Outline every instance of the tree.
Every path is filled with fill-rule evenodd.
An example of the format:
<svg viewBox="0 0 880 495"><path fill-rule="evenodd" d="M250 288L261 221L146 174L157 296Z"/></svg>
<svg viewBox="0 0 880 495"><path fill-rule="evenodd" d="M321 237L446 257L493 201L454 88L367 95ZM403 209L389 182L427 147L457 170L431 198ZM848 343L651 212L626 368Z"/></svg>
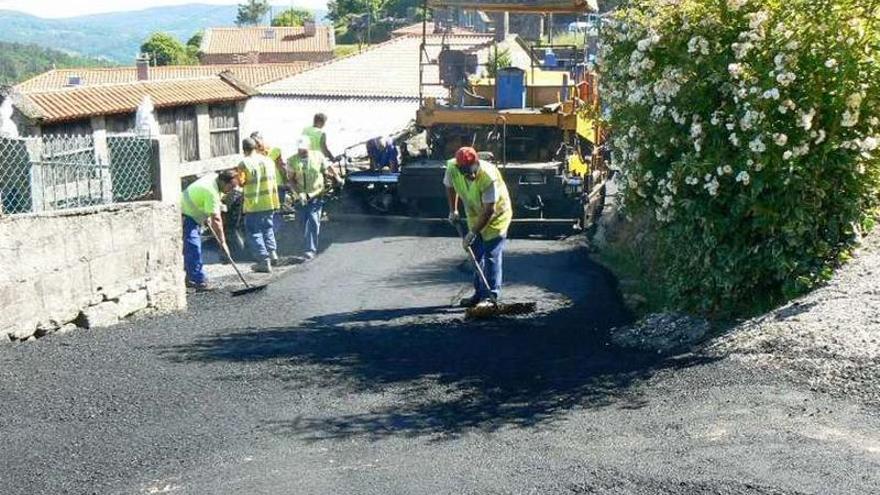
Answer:
<svg viewBox="0 0 880 495"><path fill-rule="evenodd" d="M188 65L194 62L190 57L186 49L182 43L170 34L158 32L149 36L141 46L141 52L150 55L156 65L160 66L169 65Z"/></svg>
<svg viewBox="0 0 880 495"><path fill-rule="evenodd" d="M311 11L295 8L289 8L272 19L271 25L276 27L285 26L301 26L306 22L314 22L314 16Z"/></svg>
<svg viewBox="0 0 880 495"><path fill-rule="evenodd" d="M192 47L198 50L200 46L204 36L204 31L199 29L187 42L187 47Z"/></svg>
<svg viewBox="0 0 880 495"><path fill-rule="evenodd" d="M236 24L239 26L250 25L259 25L269 11L270 7L268 0L248 0L248 2L243 4L238 4L238 12L236 20Z"/></svg>

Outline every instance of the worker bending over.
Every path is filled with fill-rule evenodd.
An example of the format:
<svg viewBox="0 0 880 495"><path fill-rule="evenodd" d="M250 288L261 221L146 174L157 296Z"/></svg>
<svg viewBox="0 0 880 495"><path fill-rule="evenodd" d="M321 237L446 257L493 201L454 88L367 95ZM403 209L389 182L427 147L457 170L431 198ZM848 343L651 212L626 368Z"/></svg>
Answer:
<svg viewBox="0 0 880 495"><path fill-rule="evenodd" d="M325 177L330 178L339 183L343 182L333 167L327 166L327 162L321 152L310 148L310 143L307 136L303 136L300 141L297 154L289 158L288 165L290 176L290 187L296 199L297 217L301 223L303 231L303 256L306 261L313 259L318 253L321 216L324 203L325 185Z"/></svg>
<svg viewBox="0 0 880 495"><path fill-rule="evenodd" d="M253 269L258 272L271 273L272 262L278 260L273 218L280 205L278 194L275 164L267 157L256 152L256 144L253 139L248 138L242 141L242 149L245 156L238 166L239 173L243 188L243 200L244 222L249 247L257 262Z"/></svg>
<svg viewBox="0 0 880 495"><path fill-rule="evenodd" d="M240 185L237 173L231 170L218 173L210 173L190 184L183 192L181 196L181 208L183 216L183 251L186 274L186 285L199 290L209 290L207 278L203 268L200 226L207 224L214 234L221 250L228 251L221 213L221 193L228 193Z"/></svg>
<svg viewBox="0 0 880 495"><path fill-rule="evenodd" d="M472 249L478 265L484 272L489 286L485 287L480 276L475 272L474 282L475 292L473 296L461 301L461 306L470 307L497 304L502 284L502 260L507 234L513 215L509 192L500 172L493 164L479 160L476 150L470 147L463 147L456 152L454 159L448 161L443 182L446 188L449 208L449 221L456 224L460 219L458 204L460 200L464 206L469 230L462 242L465 250Z"/></svg>
<svg viewBox="0 0 880 495"><path fill-rule="evenodd" d="M390 137L377 137L367 141L366 148L372 170L380 170L386 166L393 172L397 172L399 168L399 152L397 148Z"/></svg>

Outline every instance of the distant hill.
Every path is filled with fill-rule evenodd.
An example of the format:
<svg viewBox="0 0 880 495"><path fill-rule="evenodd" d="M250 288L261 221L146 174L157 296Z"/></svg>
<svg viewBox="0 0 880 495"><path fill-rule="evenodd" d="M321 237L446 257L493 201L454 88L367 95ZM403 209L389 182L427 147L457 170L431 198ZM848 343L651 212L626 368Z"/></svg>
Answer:
<svg viewBox="0 0 880 495"><path fill-rule="evenodd" d="M102 60L73 55L59 51L30 44L24 44L0 42L0 85L12 85L53 68L66 68L106 66L113 65L106 60Z"/></svg>
<svg viewBox="0 0 880 495"><path fill-rule="evenodd" d="M233 26L238 8L234 5L188 4L178 6L158 7L137 11L131 11L58 19L46 19L14 11L0 10L0 41L29 43L87 56L107 59L124 64L132 64L144 39L153 32L160 31L170 33L185 42L197 31L206 27ZM327 12L318 11L315 18L322 19ZM276 5L276 12L285 7Z"/></svg>

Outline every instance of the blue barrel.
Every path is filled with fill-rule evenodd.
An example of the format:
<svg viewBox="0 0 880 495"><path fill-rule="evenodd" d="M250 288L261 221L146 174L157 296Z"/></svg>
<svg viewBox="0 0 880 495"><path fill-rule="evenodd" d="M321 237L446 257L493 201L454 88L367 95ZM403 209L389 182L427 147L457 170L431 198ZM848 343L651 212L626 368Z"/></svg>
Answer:
<svg viewBox="0 0 880 495"><path fill-rule="evenodd" d="M496 108L501 109L517 109L525 107L526 96L525 71L515 67L499 68L496 79Z"/></svg>

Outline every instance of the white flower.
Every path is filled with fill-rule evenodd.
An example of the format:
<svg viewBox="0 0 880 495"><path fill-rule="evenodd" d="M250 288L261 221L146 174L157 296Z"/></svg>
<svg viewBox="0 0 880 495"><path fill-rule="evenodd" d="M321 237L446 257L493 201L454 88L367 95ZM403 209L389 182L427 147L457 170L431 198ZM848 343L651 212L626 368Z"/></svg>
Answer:
<svg viewBox="0 0 880 495"><path fill-rule="evenodd" d="M795 157L805 156L809 151L809 143L805 143L792 149L792 152Z"/></svg>
<svg viewBox="0 0 880 495"><path fill-rule="evenodd" d="M709 182L714 179L713 178L712 174L707 174L704 176L704 180L705 182Z"/></svg>
<svg viewBox="0 0 880 495"><path fill-rule="evenodd" d="M786 87L791 85L797 78L795 74L791 72L783 72L776 76L776 80L781 86Z"/></svg>
<svg viewBox="0 0 880 495"><path fill-rule="evenodd" d="M718 194L718 190L720 185L717 179L713 178L710 182L708 182L703 186L708 192L710 196L715 196Z"/></svg>
<svg viewBox="0 0 880 495"><path fill-rule="evenodd" d="M857 125L860 117L859 111L854 111L846 110L843 115L841 125L844 127L853 127Z"/></svg>
<svg viewBox="0 0 880 495"><path fill-rule="evenodd" d="M763 99L768 99L779 100L781 95L780 95L778 88L773 88L771 89L766 91L762 94Z"/></svg>
<svg viewBox="0 0 880 495"><path fill-rule="evenodd" d="M784 146L787 144L788 140L788 136L786 134L780 133L776 133L778 134L774 134L774 142L779 146Z"/></svg>
<svg viewBox="0 0 880 495"><path fill-rule="evenodd" d="M734 147L739 147L740 145L740 141L736 133L732 133L729 137L729 140Z"/></svg>
<svg viewBox="0 0 880 495"><path fill-rule="evenodd" d="M782 69L785 67L786 59L785 54L779 53L781 54L777 54L774 58L774 63L777 69Z"/></svg>
<svg viewBox="0 0 880 495"><path fill-rule="evenodd" d="M796 50L800 47L799 42L793 40L788 42L785 47L787 50L792 51Z"/></svg>
<svg viewBox="0 0 880 495"><path fill-rule="evenodd" d="M724 165L721 169L724 174L727 175L731 175L733 172L733 170L731 166L729 165Z"/></svg>
<svg viewBox="0 0 880 495"><path fill-rule="evenodd" d="M833 58L826 60L825 64L824 65L828 68L835 68L838 64L838 62Z"/></svg>
<svg viewBox="0 0 880 495"><path fill-rule="evenodd" d="M766 145L762 142L760 135L753 140L749 143L749 147L753 152L758 153L763 153L766 149Z"/></svg>
<svg viewBox="0 0 880 495"><path fill-rule="evenodd" d="M702 126L699 121L694 121L691 126L691 138L696 140L702 136L703 132Z"/></svg>
<svg viewBox="0 0 880 495"><path fill-rule="evenodd" d="M735 78L737 78L742 75L744 71L744 66L740 63L732 63L728 65L728 70L731 75Z"/></svg>
<svg viewBox="0 0 880 495"><path fill-rule="evenodd" d="M757 30L762 27L765 22L769 19L769 13L763 10L755 13L749 14L750 22L749 27L753 30Z"/></svg>
<svg viewBox="0 0 880 495"><path fill-rule="evenodd" d="M786 161L791 159L793 155L792 151L788 150L786 151L785 151L783 155L783 159L786 160Z"/></svg>
<svg viewBox="0 0 880 495"><path fill-rule="evenodd" d="M696 177L692 176L688 176L685 180L685 183L689 185L696 185L699 181L700 180Z"/></svg>
<svg viewBox="0 0 880 495"><path fill-rule="evenodd" d="M861 141L861 148L862 152L871 152L875 150L880 146L880 142L877 138L873 137L868 137Z"/></svg>
<svg viewBox="0 0 880 495"><path fill-rule="evenodd" d="M748 0L728 0L727 5L728 3L728 8L733 11L737 11L745 5L746 5L747 1Z"/></svg>
<svg viewBox="0 0 880 495"><path fill-rule="evenodd" d="M816 109L811 109L807 112L800 111L799 114L800 121L799 126L803 128L808 131L812 128L813 124L813 120L816 113Z"/></svg>
<svg viewBox="0 0 880 495"><path fill-rule="evenodd" d="M747 171L742 171L737 174L736 179L735 177L736 182L740 182L744 185L748 185L750 182L750 177Z"/></svg>
<svg viewBox="0 0 880 495"><path fill-rule="evenodd" d="M854 110L858 111L861 106L864 96L860 93L855 93L848 97L847 102L848 107Z"/></svg>
<svg viewBox="0 0 880 495"><path fill-rule="evenodd" d="M823 143L826 139L827 135L826 131L825 131L821 129L818 132L817 136L818 136L815 141L815 144L819 144Z"/></svg>
<svg viewBox="0 0 880 495"><path fill-rule="evenodd" d="M869 120L869 122L871 126L876 127L880 126L880 118L876 117L877 116L872 116Z"/></svg>

